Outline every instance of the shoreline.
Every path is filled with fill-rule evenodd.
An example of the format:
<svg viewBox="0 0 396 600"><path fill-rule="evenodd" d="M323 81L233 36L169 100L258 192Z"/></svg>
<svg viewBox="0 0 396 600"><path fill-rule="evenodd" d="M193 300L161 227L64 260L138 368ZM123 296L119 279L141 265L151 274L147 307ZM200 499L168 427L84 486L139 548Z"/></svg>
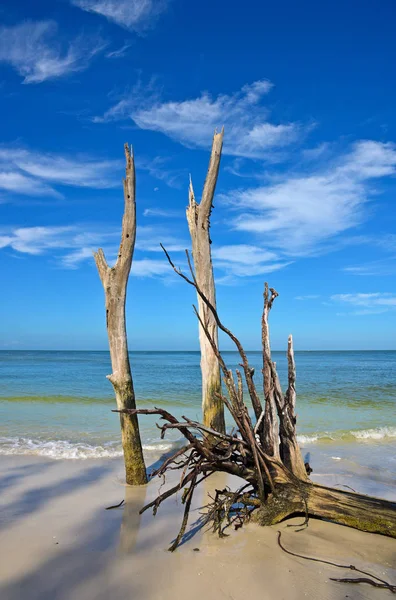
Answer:
<svg viewBox="0 0 396 600"><path fill-rule="evenodd" d="M353 565L396 583L396 547L395 540L311 519L308 528L298 533L288 524L301 522L301 517L268 529L251 524L223 539L196 526L210 483L196 497L185 542L173 555L166 550L178 531L182 515L181 504L171 500L164 503L154 518L149 510L139 517L138 510L156 495L160 481L155 479L142 488L128 487L123 483L123 465L120 459L53 460L34 456L3 456L0 480L0 545L5 551L0 566L0 597L4 600L94 600L126 598L174 600L185 595L190 599L217 598L245 599L248 591L249 599L272 600L299 600L305 598L332 600L344 598L375 600L391 593L365 585L350 585L329 581L329 577L349 577L350 572L288 556L277 545L277 531L281 529L283 544L294 552ZM220 474L210 485L223 488L229 482ZM125 507L106 511L107 506L118 504L125 497Z"/></svg>
<svg viewBox="0 0 396 600"><path fill-rule="evenodd" d="M385 439L357 440L353 443L340 440L329 442L318 441L301 446L303 456L313 469L311 480L327 486L348 488L359 493L378 497L396 502L396 439ZM5 438L0 438L0 455L3 462L14 457L29 460L41 459L56 463L69 462L101 464L107 461L122 461L122 449L119 442L94 446L84 443L73 443L61 440L47 441L40 441L36 444L31 440L27 440L25 446L21 448L20 443L24 438L15 438L17 443L8 444ZM183 444L181 440L173 441L166 440L143 444L146 466L156 463Z"/></svg>

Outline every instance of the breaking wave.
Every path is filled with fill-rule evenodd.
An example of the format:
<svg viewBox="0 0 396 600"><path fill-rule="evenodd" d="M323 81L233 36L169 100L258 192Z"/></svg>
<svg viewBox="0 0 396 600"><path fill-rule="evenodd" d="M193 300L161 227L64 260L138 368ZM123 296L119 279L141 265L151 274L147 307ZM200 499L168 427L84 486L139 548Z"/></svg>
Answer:
<svg viewBox="0 0 396 600"><path fill-rule="evenodd" d="M0 455L36 455L56 459L85 459L114 458L122 456L122 448L119 442L107 442L100 445L91 445L91 444L61 440L44 441L21 437L11 437L13 438L0 437ZM162 443L143 444L143 450L148 453L155 453L159 455L170 450L174 445L171 443Z"/></svg>
<svg viewBox="0 0 396 600"><path fill-rule="evenodd" d="M84 442L73 442L65 440L46 440L32 439L25 437L0 437L0 455L36 455L56 459L89 459L114 458L122 456L122 448L119 442L113 441L95 445ZM361 443L373 441L389 441L396 438L396 427L379 427L371 429L348 431L322 432L298 435L298 441L303 446L310 444L354 443ZM148 441L142 445L146 454L159 456L175 447L179 446L180 442Z"/></svg>
<svg viewBox="0 0 396 600"><path fill-rule="evenodd" d="M339 431L329 432L321 432L309 434L302 434L297 436L299 443L304 444L316 443L347 442L377 441L391 439L396 439L396 427L387 427L382 427L360 430Z"/></svg>

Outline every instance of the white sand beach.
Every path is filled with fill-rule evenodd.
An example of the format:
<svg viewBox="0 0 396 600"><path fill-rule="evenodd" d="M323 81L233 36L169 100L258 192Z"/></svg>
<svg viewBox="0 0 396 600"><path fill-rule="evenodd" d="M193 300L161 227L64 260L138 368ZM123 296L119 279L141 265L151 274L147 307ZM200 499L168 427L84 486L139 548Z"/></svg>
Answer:
<svg viewBox="0 0 396 600"><path fill-rule="evenodd" d="M156 517L149 511L140 517L137 511L156 494L160 481L154 480L145 488L126 487L123 483L123 465L120 459L107 460L57 461L34 456L3 456L1 460L0 499L0 600L100 600L137 599L174 600L180 598L197 599L264 600L298 600L308 598L318 600L365 599L370 600L391 597L391 593L365 584L351 585L330 581L330 577L354 577L352 572L286 555L277 545L277 530L281 531L283 544L290 550L323 559L356 566L396 584L396 544L394 540L311 519L308 528L299 532L287 525L302 522L299 518L269 529L251 524L221 540L210 531L198 530L199 506L205 500L197 495L187 540L174 554L166 549L177 532L181 517L181 506L171 499L162 505ZM125 497L125 507L106 511L105 507L119 503ZM219 476L210 487L222 487L227 482Z"/></svg>

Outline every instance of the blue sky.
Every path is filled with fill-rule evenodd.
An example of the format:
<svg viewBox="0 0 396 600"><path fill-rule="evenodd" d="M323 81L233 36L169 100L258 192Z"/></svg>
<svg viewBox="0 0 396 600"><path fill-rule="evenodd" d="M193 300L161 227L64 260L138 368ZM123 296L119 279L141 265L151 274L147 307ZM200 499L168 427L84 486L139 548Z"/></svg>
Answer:
<svg viewBox="0 0 396 600"><path fill-rule="evenodd" d="M193 291L171 273L158 244L163 242L179 266L185 266L183 250L190 246L185 213L190 172L198 198L205 178L213 129L225 126L224 151L212 218L212 235L219 310L225 323L235 330L247 348L259 349L263 281L267 280L280 294L272 314L273 347L281 350L292 331L297 349L395 349L396 267L396 156L394 3L369 1L293 2L226 1L190 3L174 0L70 0L25 2L5 2L0 13L0 109L3 117L0 138L0 248L2 287L1 302L0 349L107 349L102 292L91 252L101 245L110 258L116 252L122 212L123 142L133 143L137 168L137 240L128 296L128 328L131 349L197 349L197 325L190 305L195 301Z"/></svg>

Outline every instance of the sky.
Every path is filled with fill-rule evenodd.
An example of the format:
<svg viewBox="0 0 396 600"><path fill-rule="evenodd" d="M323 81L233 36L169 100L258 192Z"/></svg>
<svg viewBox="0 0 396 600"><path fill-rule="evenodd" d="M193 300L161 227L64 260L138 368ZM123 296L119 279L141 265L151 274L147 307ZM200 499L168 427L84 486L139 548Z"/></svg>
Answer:
<svg viewBox="0 0 396 600"><path fill-rule="evenodd" d="M137 173L137 238L129 286L127 312L129 344L133 350L198 350L197 325L192 309L195 291L173 274L158 244L163 243L178 266L186 270L185 249L191 247L185 214L190 174L198 200L202 191L214 130L224 126L224 147L213 212L211 232L219 314L248 349L259 349L263 286L266 281L280 293L271 312L272 345L277 351L286 348L288 333L293 333L297 350L396 349L396 216L395 13L393 0L305 1L220 0L195 3L178 0L5 0L0 13L0 229L1 298L0 349L107 350L103 292L91 252L102 246L110 262L117 252L123 208L124 142L133 144ZM221 337L222 348L231 349L229 341Z"/></svg>

